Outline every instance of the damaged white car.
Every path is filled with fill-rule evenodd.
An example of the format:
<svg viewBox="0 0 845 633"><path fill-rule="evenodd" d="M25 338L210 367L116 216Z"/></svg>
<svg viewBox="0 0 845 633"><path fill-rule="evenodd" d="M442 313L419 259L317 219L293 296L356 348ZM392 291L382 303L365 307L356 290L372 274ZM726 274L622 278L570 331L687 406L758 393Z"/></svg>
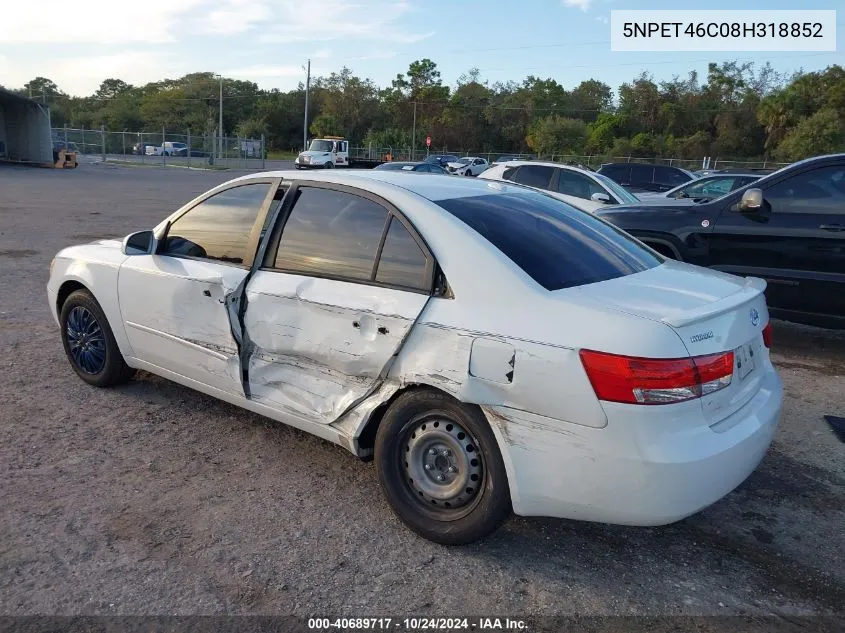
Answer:
<svg viewBox="0 0 845 633"><path fill-rule="evenodd" d="M493 531L511 512L633 525L659 525L679 520L719 500L751 474L768 448L780 417L782 385L769 359L770 328L761 280L736 277L667 260L606 222L523 186L442 176L414 179L389 171L300 173L291 171L246 176L219 186L182 207L154 229L62 250L52 262L47 294L71 367L88 384L104 387L130 379L135 369L146 370L339 444L361 458L374 458L384 493L398 516L419 535L446 544L469 543Z"/></svg>

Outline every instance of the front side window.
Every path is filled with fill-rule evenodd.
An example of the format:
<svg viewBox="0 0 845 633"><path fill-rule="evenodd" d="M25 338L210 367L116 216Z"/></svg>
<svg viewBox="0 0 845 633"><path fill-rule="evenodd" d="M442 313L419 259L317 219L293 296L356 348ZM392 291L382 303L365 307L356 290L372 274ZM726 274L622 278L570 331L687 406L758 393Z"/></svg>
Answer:
<svg viewBox="0 0 845 633"><path fill-rule="evenodd" d="M767 188L764 192L764 198L771 206L772 213L830 214L845 217L845 164L814 169L794 176Z"/></svg>
<svg viewBox="0 0 845 633"><path fill-rule="evenodd" d="M595 193L601 193L607 195L607 192L593 180L581 174L560 168L557 188L559 193L588 200Z"/></svg>
<svg viewBox="0 0 845 633"><path fill-rule="evenodd" d="M440 200L437 204L472 228L543 287L551 291L593 283L629 275L658 266L662 260L625 233L590 215L576 210L563 202L535 192L524 191L517 193L504 193Z"/></svg>
<svg viewBox="0 0 845 633"><path fill-rule="evenodd" d="M388 215L386 208L369 199L345 192L313 187L301 187L289 217L284 226L274 266L279 269L300 274L366 280L371 280L377 252Z"/></svg>
<svg viewBox="0 0 845 633"><path fill-rule="evenodd" d="M622 204L635 204L641 201L638 198L629 192L616 182L610 178L600 173L596 173L592 176L600 181L606 188L610 190L617 200Z"/></svg>
<svg viewBox="0 0 845 633"><path fill-rule="evenodd" d="M691 180L689 176L682 171L666 167L657 167L655 170L655 181L661 184L673 186L672 187L680 185Z"/></svg>
<svg viewBox="0 0 845 633"><path fill-rule="evenodd" d="M266 182L243 185L222 191L199 203L176 220L170 227L163 245L158 254L195 257L237 264L243 264L250 235L270 187Z"/></svg>
<svg viewBox="0 0 845 633"><path fill-rule="evenodd" d="M519 168L513 181L519 184L544 189L548 189L552 176L554 172L554 168L546 166L526 165Z"/></svg>

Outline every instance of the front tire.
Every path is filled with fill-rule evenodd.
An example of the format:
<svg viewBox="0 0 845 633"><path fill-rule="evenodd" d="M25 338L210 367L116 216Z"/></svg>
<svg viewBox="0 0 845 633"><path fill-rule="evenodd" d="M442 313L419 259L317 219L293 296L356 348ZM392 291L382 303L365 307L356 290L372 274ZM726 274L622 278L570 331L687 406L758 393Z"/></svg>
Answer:
<svg viewBox="0 0 845 633"><path fill-rule="evenodd" d="M333 162L329 161L324 164L324 168L327 169L334 169L335 166Z"/></svg>
<svg viewBox="0 0 845 633"><path fill-rule="evenodd" d="M108 387L128 381L136 371L126 365L104 313L94 297L86 290L77 290L70 294L62 306L60 314L60 318L63 347L70 364L79 377L88 384L99 387Z"/></svg>
<svg viewBox="0 0 845 633"><path fill-rule="evenodd" d="M399 396L385 413L378 429L375 444L375 462L384 493L394 512L405 524L422 537L446 545L459 545L474 542L492 533L511 513L511 504L505 467L492 430L480 410L466 406L444 393L426 389L408 392Z"/></svg>

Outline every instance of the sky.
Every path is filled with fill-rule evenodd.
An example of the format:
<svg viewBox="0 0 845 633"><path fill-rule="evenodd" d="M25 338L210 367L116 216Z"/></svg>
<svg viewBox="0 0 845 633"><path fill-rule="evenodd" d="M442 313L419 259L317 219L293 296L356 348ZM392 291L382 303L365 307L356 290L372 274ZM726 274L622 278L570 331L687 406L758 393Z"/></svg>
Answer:
<svg viewBox="0 0 845 633"><path fill-rule="evenodd" d="M303 66L310 57L313 76L326 75L345 66L385 87L414 60L427 57L436 62L446 84L454 85L459 77L475 66L487 82L521 80L529 75L556 79L569 90L584 79L597 78L615 88L646 70L659 81L696 70L704 77L708 61L743 60L763 64L769 60L778 71L818 70L834 63L845 64L845 46L840 34L836 52L758 53L627 53L610 51L610 12L614 9L799 9L797 0L701 0L697 3L657 0L80 0L33 0L32 4L18 0L5 0L0 7L0 84L17 89L39 74L54 80L62 91L81 96L93 93L103 79L113 77L136 85L202 71L255 82L262 88L293 89L305 78ZM838 9L837 31L845 32L845 5L839 0L827 0L799 8Z"/></svg>

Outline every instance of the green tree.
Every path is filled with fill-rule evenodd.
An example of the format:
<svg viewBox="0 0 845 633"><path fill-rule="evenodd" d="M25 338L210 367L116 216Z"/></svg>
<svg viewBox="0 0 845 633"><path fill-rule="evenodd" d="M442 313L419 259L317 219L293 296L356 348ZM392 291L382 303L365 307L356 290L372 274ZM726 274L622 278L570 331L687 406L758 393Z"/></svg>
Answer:
<svg viewBox="0 0 845 633"><path fill-rule="evenodd" d="M557 115L552 115L538 121L529 134L527 140L528 145L541 156L559 154L570 155L582 153L588 137L588 130L586 124L580 120L561 117Z"/></svg>
<svg viewBox="0 0 845 633"><path fill-rule="evenodd" d="M824 109L803 120L787 133L776 149L775 156L780 160L793 161L809 157L814 155L841 152L845 151L845 121L840 113L832 109Z"/></svg>

